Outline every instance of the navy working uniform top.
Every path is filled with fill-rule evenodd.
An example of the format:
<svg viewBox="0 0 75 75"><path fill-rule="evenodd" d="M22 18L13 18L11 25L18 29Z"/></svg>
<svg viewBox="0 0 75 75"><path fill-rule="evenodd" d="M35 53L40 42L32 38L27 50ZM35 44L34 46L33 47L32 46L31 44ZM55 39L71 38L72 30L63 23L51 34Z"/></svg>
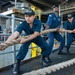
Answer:
<svg viewBox="0 0 75 75"><path fill-rule="evenodd" d="M61 24L61 20L60 16L56 16L56 15L57 14L53 13L48 16L48 21L47 19L46 25L50 27L52 29L60 26Z"/></svg>
<svg viewBox="0 0 75 75"><path fill-rule="evenodd" d="M50 52L49 47L46 41L40 36L37 37L30 41L23 43L22 46L21 46L19 51L16 57L17 60L23 60L26 55L28 51L28 48L31 43L32 42L33 42L39 46L40 48L41 46L42 51L43 52L41 52L43 56L47 56L46 57L50 55ZM42 23L41 21L35 18L33 22L33 25L31 29L30 26L26 21L24 21L17 27L16 31L18 31L21 35L22 30L24 30L27 35L33 34L35 32L40 32ZM40 42L41 42L41 43L40 44Z"/></svg>
<svg viewBox="0 0 75 75"><path fill-rule="evenodd" d="M32 34L36 31L36 32L40 32L42 23L40 20L36 19L34 19L33 25L31 29L29 25L26 21L24 21L17 27L16 31L17 31L21 34L22 31L24 30L27 35Z"/></svg>
<svg viewBox="0 0 75 75"><path fill-rule="evenodd" d="M71 24L69 21L66 21L64 24L64 28L68 30L72 30L75 29L75 20L74 18Z"/></svg>

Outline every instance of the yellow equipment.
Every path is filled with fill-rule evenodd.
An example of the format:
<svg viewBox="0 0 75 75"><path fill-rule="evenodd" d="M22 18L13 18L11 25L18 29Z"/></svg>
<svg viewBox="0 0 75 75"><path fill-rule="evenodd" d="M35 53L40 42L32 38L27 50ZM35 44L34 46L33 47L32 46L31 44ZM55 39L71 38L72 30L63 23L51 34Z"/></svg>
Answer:
<svg viewBox="0 0 75 75"><path fill-rule="evenodd" d="M41 54L41 49L35 44L33 43L31 44L32 48L32 55L31 53L32 57L32 58L37 56ZM31 9L33 9L35 13L35 17L38 16L38 19L41 19L40 11L42 10L38 9L37 10L38 14L36 14L36 7L35 6L31 6Z"/></svg>

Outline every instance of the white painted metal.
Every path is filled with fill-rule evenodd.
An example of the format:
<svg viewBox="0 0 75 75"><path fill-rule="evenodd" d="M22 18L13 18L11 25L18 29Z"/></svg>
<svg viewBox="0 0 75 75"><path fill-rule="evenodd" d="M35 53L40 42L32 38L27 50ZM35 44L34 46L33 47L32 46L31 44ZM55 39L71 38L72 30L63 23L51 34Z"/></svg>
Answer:
<svg viewBox="0 0 75 75"><path fill-rule="evenodd" d="M12 14L12 33L14 33L15 27L15 16L16 15ZM13 63L16 63L16 53L15 46L12 46L12 51L14 51L13 58Z"/></svg>

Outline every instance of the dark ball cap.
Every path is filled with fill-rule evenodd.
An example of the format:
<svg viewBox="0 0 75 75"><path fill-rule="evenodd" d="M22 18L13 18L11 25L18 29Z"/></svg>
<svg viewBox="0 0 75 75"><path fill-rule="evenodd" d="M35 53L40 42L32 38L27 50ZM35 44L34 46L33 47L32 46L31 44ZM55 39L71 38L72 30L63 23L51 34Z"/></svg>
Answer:
<svg viewBox="0 0 75 75"><path fill-rule="evenodd" d="M72 14L68 14L67 17L68 18L72 18L74 16Z"/></svg>
<svg viewBox="0 0 75 75"><path fill-rule="evenodd" d="M54 5L53 4L52 9L56 7L58 7L58 5Z"/></svg>
<svg viewBox="0 0 75 75"><path fill-rule="evenodd" d="M31 9L26 9L24 13L25 14L31 15L29 16L35 15L35 12Z"/></svg>

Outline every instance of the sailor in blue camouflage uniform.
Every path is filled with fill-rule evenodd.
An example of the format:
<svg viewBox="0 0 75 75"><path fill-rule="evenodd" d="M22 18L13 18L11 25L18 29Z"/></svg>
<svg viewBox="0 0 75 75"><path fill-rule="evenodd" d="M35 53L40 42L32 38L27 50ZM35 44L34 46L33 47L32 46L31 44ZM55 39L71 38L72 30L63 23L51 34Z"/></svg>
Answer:
<svg viewBox="0 0 75 75"><path fill-rule="evenodd" d="M60 44L58 55L59 54L65 54L62 52L64 45L64 39L59 32L60 27L61 23L61 19L59 15L59 10L58 5L55 5L51 8L53 9L53 13L51 14L49 14L46 24L46 29L55 29L56 27L57 31L56 32L52 32L48 33L48 37L49 41L50 52L51 52L54 44L54 38L61 43Z"/></svg>
<svg viewBox="0 0 75 75"><path fill-rule="evenodd" d="M28 49L29 45L33 42L39 46L40 48L41 46L42 52L41 51L42 56L41 61L44 66L46 66L50 64L51 62L50 57L49 59L50 51L49 46L45 40L40 36L39 36L41 28L42 22L39 20L35 18L35 12L31 9L27 9L29 10L26 10L24 14L25 14L25 20L19 25L18 26L13 34L10 36L9 37L6 42L10 42L11 41L17 38L17 39L18 40L21 45L22 43L22 46L21 46L17 55L16 58L17 61L14 67L13 74L15 75L19 75L20 73L20 65L21 59L22 61L25 57L28 51ZM20 37L18 36L23 32L21 31L25 31L26 34L30 36L26 39L22 38L18 38L16 37Z"/></svg>
<svg viewBox="0 0 75 75"><path fill-rule="evenodd" d="M72 42L73 42L73 40L75 37L75 19L71 13L67 15L67 19L69 20L65 21L64 26L64 27L66 30L70 30L67 34L67 44L66 46L67 50L66 48L67 52L67 53L71 54L69 50L70 47Z"/></svg>

